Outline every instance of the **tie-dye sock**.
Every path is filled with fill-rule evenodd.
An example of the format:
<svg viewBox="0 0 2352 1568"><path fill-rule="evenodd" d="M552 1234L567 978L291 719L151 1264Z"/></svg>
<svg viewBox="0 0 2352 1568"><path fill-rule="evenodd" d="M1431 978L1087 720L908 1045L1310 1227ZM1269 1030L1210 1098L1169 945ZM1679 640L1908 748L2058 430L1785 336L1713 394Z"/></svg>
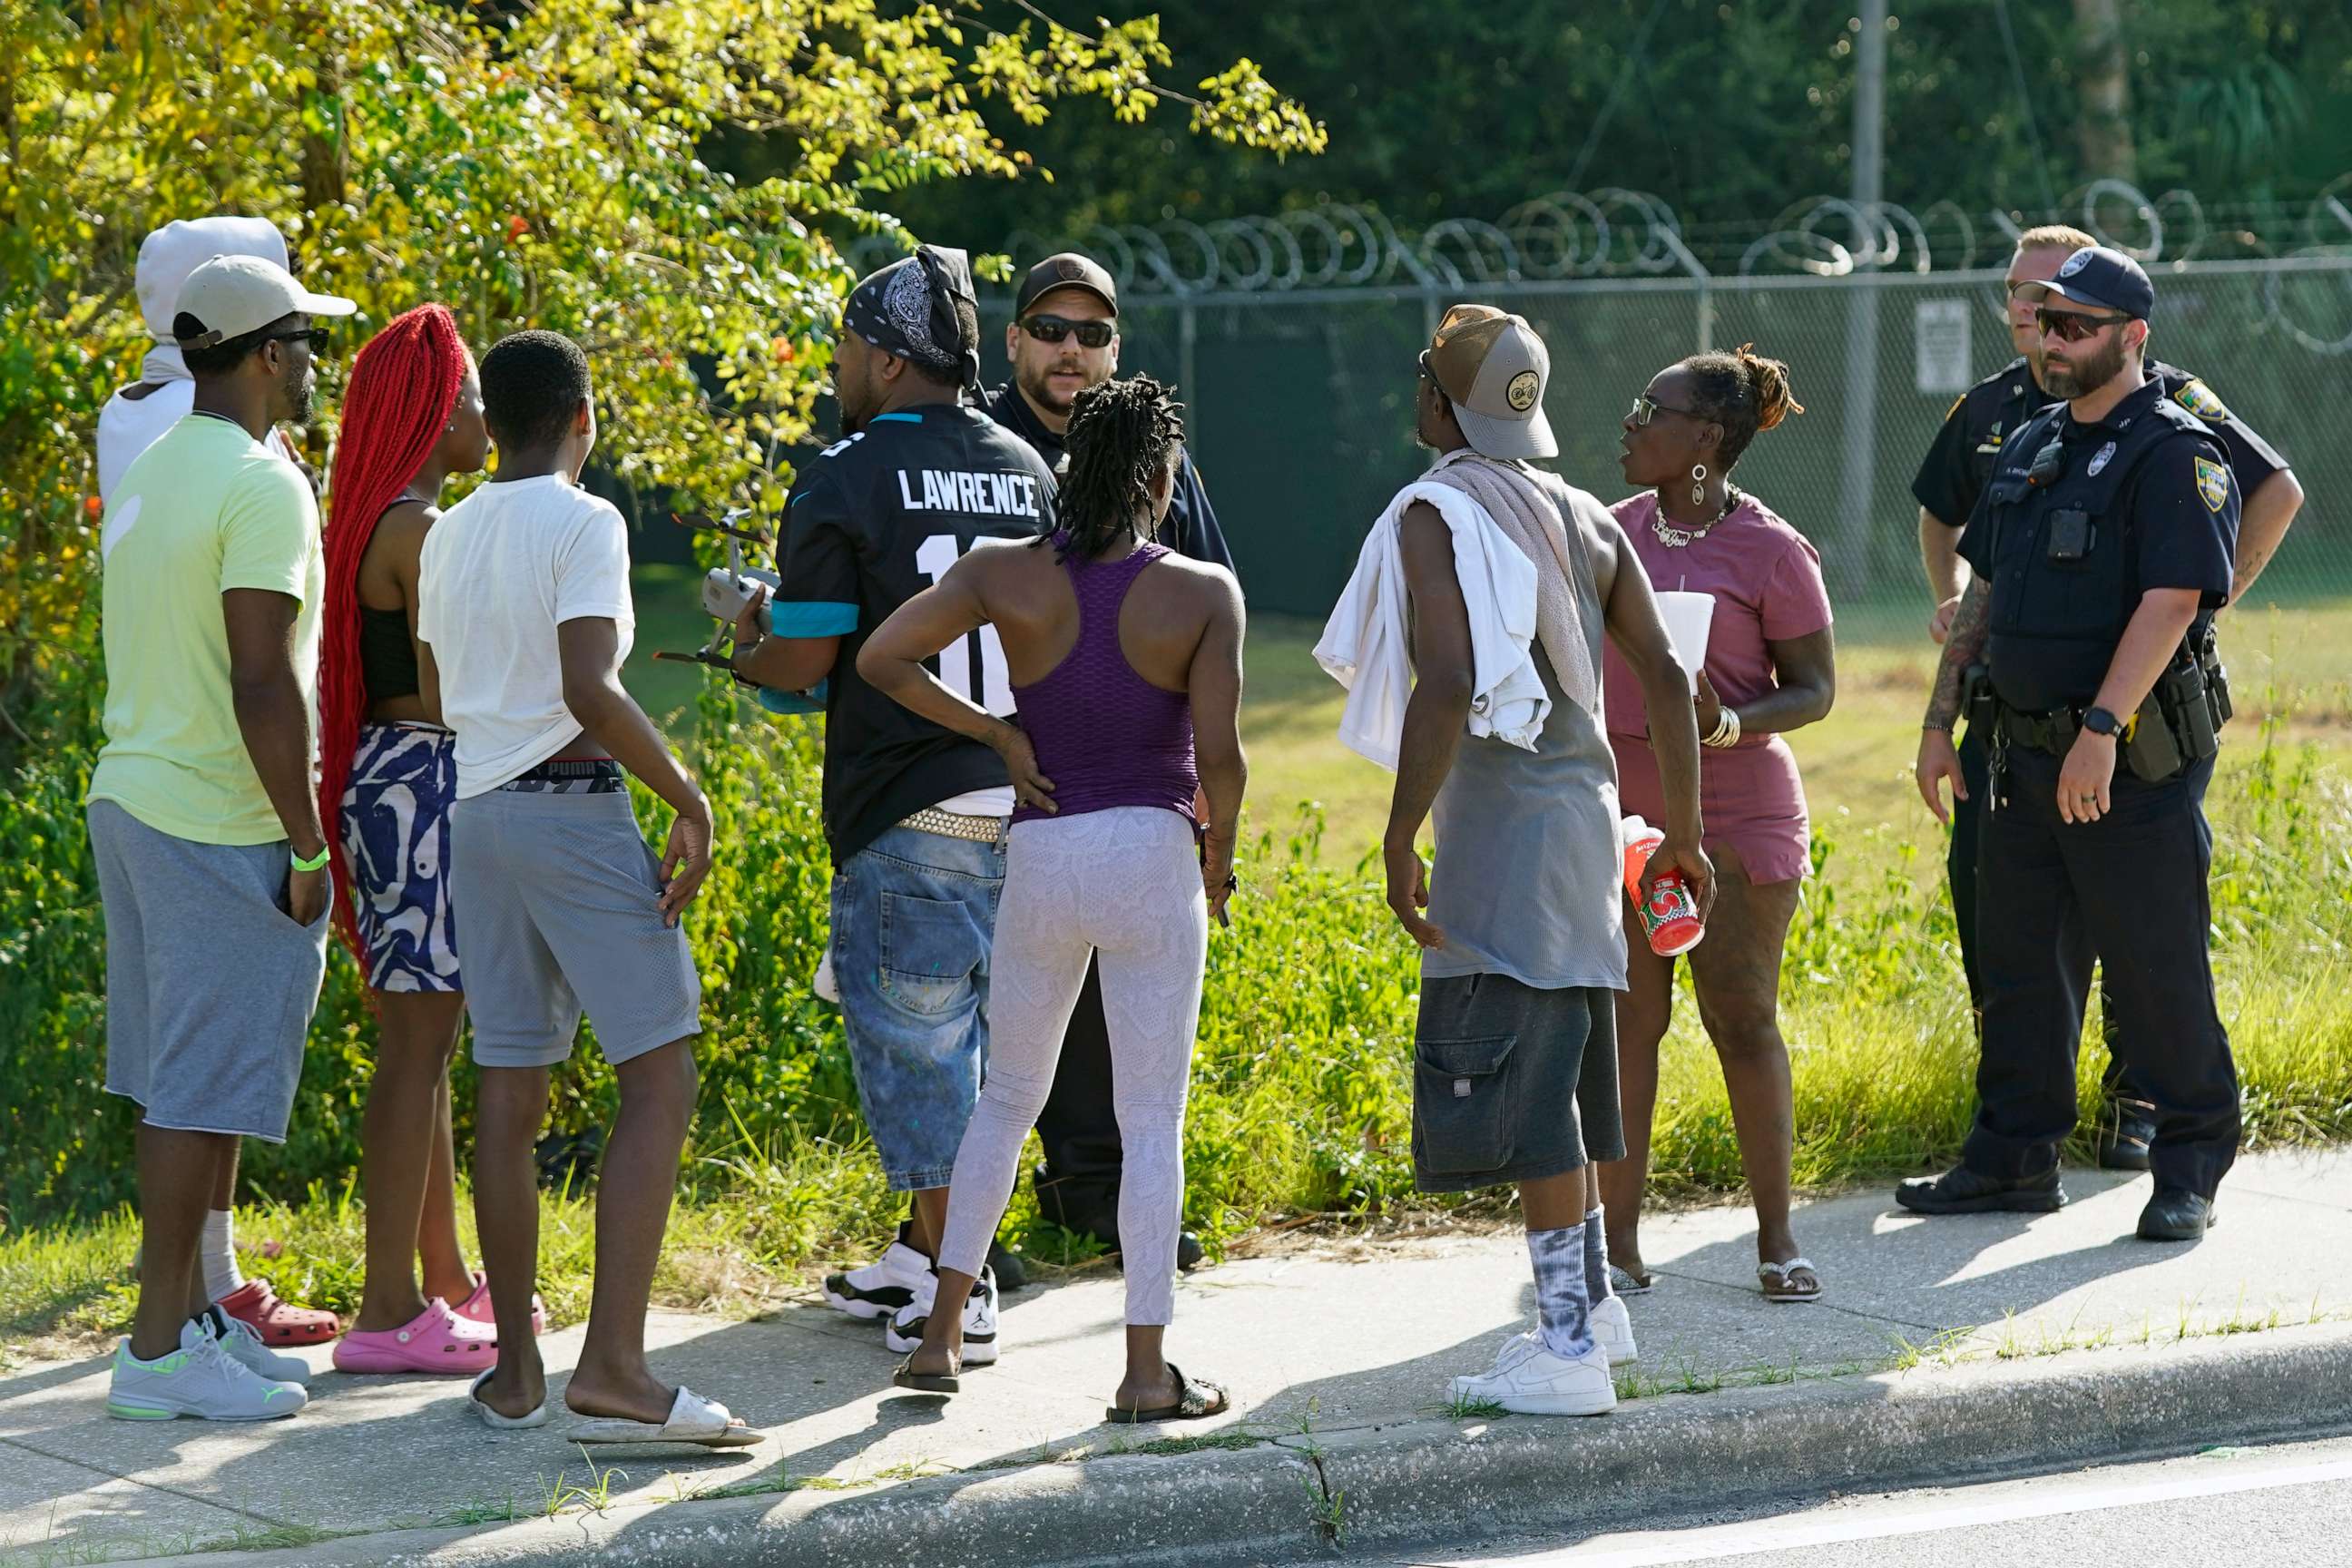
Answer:
<svg viewBox="0 0 2352 1568"><path fill-rule="evenodd" d="M1528 1239L1537 1289L1539 1331L1546 1347L1559 1356L1574 1357L1590 1352L1595 1344L1589 1329L1589 1300L1585 1286L1585 1225L1557 1229L1528 1232Z"/></svg>
<svg viewBox="0 0 2352 1568"><path fill-rule="evenodd" d="M1597 1204L1586 1215L1582 1228L1584 1233L1584 1274L1590 1301L1594 1305L1613 1296L1607 1258L1603 1209Z"/></svg>

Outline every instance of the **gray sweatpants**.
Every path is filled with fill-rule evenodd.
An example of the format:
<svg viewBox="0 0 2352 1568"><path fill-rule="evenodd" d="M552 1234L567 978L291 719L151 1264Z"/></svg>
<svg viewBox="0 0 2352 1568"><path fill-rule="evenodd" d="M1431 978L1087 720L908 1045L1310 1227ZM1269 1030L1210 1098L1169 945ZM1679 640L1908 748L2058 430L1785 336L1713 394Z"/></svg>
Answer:
<svg viewBox="0 0 2352 1568"><path fill-rule="evenodd" d="M1164 808L1128 807L1018 824L1012 827L991 960L991 1041L984 1084L955 1161L940 1266L977 1275L1010 1197L1022 1145L1046 1102L1059 1052L1092 956L1097 957L1112 1063L1114 1108L1125 1151L1118 1219L1130 1326L1166 1325L1171 1320L1183 1196L1182 1122L1201 1001L1208 918L1192 826L1185 817Z"/></svg>

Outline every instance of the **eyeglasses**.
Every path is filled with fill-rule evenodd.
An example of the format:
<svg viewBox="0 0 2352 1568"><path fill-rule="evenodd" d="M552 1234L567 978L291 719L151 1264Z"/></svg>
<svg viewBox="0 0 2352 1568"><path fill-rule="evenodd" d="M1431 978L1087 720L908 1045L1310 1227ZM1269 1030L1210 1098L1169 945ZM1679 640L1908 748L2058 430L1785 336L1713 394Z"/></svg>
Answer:
<svg viewBox="0 0 2352 1568"><path fill-rule="evenodd" d="M1041 314L1023 318L1019 323L1023 331L1038 342L1056 345L1072 334L1076 335L1080 344L1090 349L1104 348L1111 342L1117 332L1116 322L1101 320L1074 321L1054 315Z"/></svg>
<svg viewBox="0 0 2352 1568"><path fill-rule="evenodd" d="M314 325L307 328L273 335L268 341L286 343L306 343L314 356L324 353L330 339L329 330L322 326Z"/></svg>
<svg viewBox="0 0 2352 1568"><path fill-rule="evenodd" d="M2044 336L2053 336L2063 342L2074 342L2087 340L2107 326L2126 322L2136 319L2126 314L2095 314L2070 311L2059 311L2043 305L2033 312L2037 327Z"/></svg>
<svg viewBox="0 0 2352 1568"><path fill-rule="evenodd" d="M1696 411L1661 404L1644 395L1637 395L1628 416L1637 426L1648 426L1657 412L1667 412L1693 418L1704 417Z"/></svg>

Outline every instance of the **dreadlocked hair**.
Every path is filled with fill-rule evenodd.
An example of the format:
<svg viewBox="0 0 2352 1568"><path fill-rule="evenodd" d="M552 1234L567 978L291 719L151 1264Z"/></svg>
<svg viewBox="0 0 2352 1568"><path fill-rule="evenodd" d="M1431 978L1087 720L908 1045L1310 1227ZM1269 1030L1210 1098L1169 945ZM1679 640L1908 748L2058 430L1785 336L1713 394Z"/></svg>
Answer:
<svg viewBox="0 0 2352 1568"><path fill-rule="evenodd" d="M1172 389L1144 374L1129 378L1108 381L1079 393L1073 402L1066 439L1069 470L1057 497L1061 528L1058 560L1087 560L1104 552L1123 537L1148 538L1152 489L1157 478L1184 437L1183 405L1173 398Z"/></svg>
<svg viewBox="0 0 2352 1568"><path fill-rule="evenodd" d="M395 318L358 353L349 374L331 473L324 542L326 580L318 689L320 762L320 806L333 876L337 928L347 947L366 969L356 924L351 870L339 831L341 801L350 777L367 699L360 661L359 568L378 521L425 463L450 419L470 359L454 318L444 306L427 303Z"/></svg>
<svg viewBox="0 0 2352 1568"><path fill-rule="evenodd" d="M1724 426L1725 433L1717 451L1722 468L1727 474L1759 432L1775 427L1790 414L1802 414L1803 406L1793 399L1786 363L1755 354L1752 343L1742 344L1735 353L1707 353L1690 356L1679 363L1693 380L1697 414Z"/></svg>

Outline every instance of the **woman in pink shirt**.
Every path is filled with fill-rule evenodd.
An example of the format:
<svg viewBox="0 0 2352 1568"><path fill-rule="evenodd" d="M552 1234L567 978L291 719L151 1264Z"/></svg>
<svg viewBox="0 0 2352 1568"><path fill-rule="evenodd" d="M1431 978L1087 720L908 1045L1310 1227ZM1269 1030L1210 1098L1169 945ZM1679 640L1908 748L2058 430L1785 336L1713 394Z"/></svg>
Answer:
<svg viewBox="0 0 2352 1568"><path fill-rule="evenodd" d="M1717 895L1704 941L1689 954L1701 1019L1723 1065L1742 1163L1759 1215L1759 1280L1768 1300L1809 1302L1821 1295L1821 1279L1797 1247L1790 1224L1793 1117L1790 1057L1776 1017L1780 957L1809 858L1809 820L1796 763L1781 735L1825 717L1834 698L1832 616L1816 550L1799 531L1728 479L1752 437L1797 412L1784 364L1755 355L1748 347L1692 356L1656 374L1624 419L1621 463L1627 480L1645 489L1612 507L1656 590L1710 593L1716 602L1695 704L1702 742L1701 799L1706 850L1717 868ZM1674 961L1653 954L1629 909L1629 989L1617 1003L1626 1159L1600 1166L1609 1249L1629 1294L1649 1289L1637 1236L1656 1093L1658 1047L1670 1022ZM1605 653L1605 711L1626 812L1662 821L1664 805L1639 688L1612 648Z"/></svg>

